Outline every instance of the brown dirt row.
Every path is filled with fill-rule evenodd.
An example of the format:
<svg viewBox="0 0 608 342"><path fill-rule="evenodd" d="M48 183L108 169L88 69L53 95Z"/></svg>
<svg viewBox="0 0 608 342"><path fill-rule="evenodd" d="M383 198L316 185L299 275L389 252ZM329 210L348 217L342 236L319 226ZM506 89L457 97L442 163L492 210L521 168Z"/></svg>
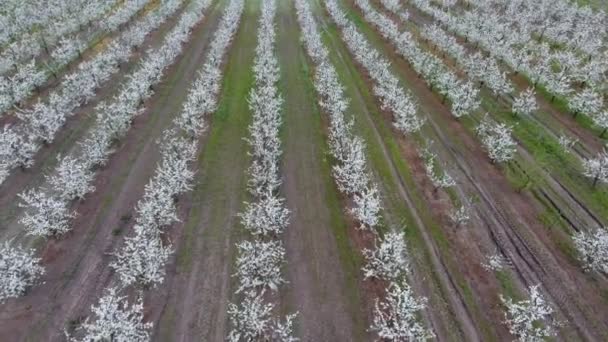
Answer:
<svg viewBox="0 0 608 342"><path fill-rule="evenodd" d="M73 221L73 230L61 239L49 241L41 252L46 272L43 283L35 287L24 297L9 301L0 308L0 335L9 340L38 340L53 341L62 339L62 328L88 315L90 305L96 302L105 287L110 284L114 276L113 271L108 266L113 257L111 253L117 250L125 236L129 234L132 223L133 208L143 193L144 186L152 175L159 157L156 141L180 109L188 88L202 62L204 51L216 26L219 9L209 9L207 18L195 28L185 53L167 72L168 77L157 87L157 93L145 105L147 109L143 114L136 118L132 128L122 141L120 147L97 177L95 183L97 190L76 206L80 215Z"/></svg>
<svg viewBox="0 0 608 342"><path fill-rule="evenodd" d="M160 341L224 341L229 331L227 312L228 303L234 301L232 281L234 245L238 238L238 214L246 197L246 171L249 164L248 147L245 139L250 118L246 96L253 83L251 69L257 40L252 38L256 31L259 12L259 1L246 1L242 22L230 52L223 83L222 98L218 109L211 119L210 128L203 148L198 158L195 190L184 199L183 223L173 239L176 250L175 260L170 264L169 275L159 292L149 298L150 320L155 323L153 339Z"/></svg>
<svg viewBox="0 0 608 342"><path fill-rule="evenodd" d="M514 191L497 168L489 163L479 145L460 123L453 118L437 96L433 95L405 62L393 53L392 60L403 75L419 100L421 105L428 106L427 116L436 136L442 144L441 154L451 156L453 164L459 167L449 171L459 182L460 187L467 185L480 197L481 201L475 205L479 214L481 203L487 208L482 211L484 219L493 218L503 221L500 225L490 225L483 227L494 241L478 241L487 250L498 248L505 253L522 279L522 284L529 285L541 281L571 324L564 329L570 334L576 334L587 339L593 339L603 335L602 323L596 319L605 313L606 307L602 292L602 286L581 271L580 267L567 259L554 243L547 238L547 229L537 220L541 213L528 194ZM584 286L586 297L582 299L576 295ZM435 122L442 123L439 127Z"/></svg>
<svg viewBox="0 0 608 342"><path fill-rule="evenodd" d="M55 142L49 146L43 146L34 159L34 166L24 170L16 169L0 186L0 234L3 240L16 236L16 231L9 229L22 211L18 206L17 195L23 191L44 184L44 175L53 170L57 163L56 155L68 155L75 147L75 143L83 138L88 132L94 122L95 118L93 114L95 106L101 102L109 100L121 90L116 85L122 84L126 77L138 66L138 62L145 56L145 51L161 44L164 36L175 24L183 11L183 7L157 29L148 35L139 50L132 55L128 62L122 64L119 71L114 74L96 93L96 97L76 110L73 115L68 118L66 123L56 136Z"/></svg>
<svg viewBox="0 0 608 342"><path fill-rule="evenodd" d="M372 339L366 329L371 320L365 309L371 301L362 298L360 270L352 261L351 255L359 252L345 232L354 232L354 222L344 222L344 214L339 202L339 194L332 181L326 146L323 139L323 128L315 94L309 75L311 68L300 40L300 31L292 1L280 2L277 27L278 37L278 52L282 73L281 88L285 102L283 138L284 152L282 171L284 184L282 188L291 212L290 224L284 235L287 257L286 271L288 283L283 299L283 306L290 311L299 311L297 335L304 341L363 341Z"/></svg>

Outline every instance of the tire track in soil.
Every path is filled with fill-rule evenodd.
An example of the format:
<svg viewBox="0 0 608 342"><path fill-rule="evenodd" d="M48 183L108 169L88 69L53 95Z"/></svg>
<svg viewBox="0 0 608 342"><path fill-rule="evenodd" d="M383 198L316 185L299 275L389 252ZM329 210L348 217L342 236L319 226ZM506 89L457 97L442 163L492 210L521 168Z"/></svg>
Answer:
<svg viewBox="0 0 608 342"><path fill-rule="evenodd" d="M111 253L121 246L123 238L131 232L131 224L126 218L134 213L134 206L143 194L145 184L152 175L160 156L156 142L165 128L169 127L173 118L180 110L190 84L196 77L196 71L202 63L204 52L211 38L210 33L219 20L217 4L207 9L205 18L193 29L190 40L176 63L167 69L165 75L170 75L156 87L157 92L145 105L146 110L134 120L133 126L105 167L100 172L94 181L97 190L76 205L79 215L73 222L73 230L61 239L49 241L41 253L46 271L43 284L33 287L25 297L11 300L2 306L0 313L0 335L12 341L25 340L38 340L51 341L62 340L64 326L89 314L89 306L96 302L103 290L113 280L113 271L108 267L113 257Z"/></svg>
<svg viewBox="0 0 608 342"><path fill-rule="evenodd" d="M365 106L366 101L358 88L349 94L354 103L363 104L355 110L361 110L366 125L371 126L374 142L367 142L377 144L381 150L384 161L388 165L393 182L396 185L400 200L407 206L427 248L429 258L433 266L433 273L437 276L440 283L436 285L443 294L441 299L447 301L437 306L449 305L449 308L438 309L430 304L424 314L425 318L436 332L440 340L464 339L470 341L481 341L478 328L472 318L471 313L464 300L463 295L451 275L442 258L437 245L430 236L425 223L412 199L413 194L409 189L397 168L373 118ZM417 293L424 293L428 298L434 295L427 288L429 284L422 269L414 269L414 287L418 289ZM333 50L340 51L337 46L342 44L332 39ZM326 28L330 24L322 17L321 21ZM455 337L454 325L456 323L459 337ZM345 64L344 57L338 52L341 63ZM350 54L345 46L344 48L346 52L350 59ZM342 40L339 36L336 40ZM448 313L444 310L453 311ZM351 79L354 75L349 75Z"/></svg>
<svg viewBox="0 0 608 342"><path fill-rule="evenodd" d="M324 153L321 120L308 72L309 65L299 39L300 33L292 1L281 2L279 4L277 26L277 47L282 74L281 91L284 98L284 126L282 136L284 151L282 170L283 176L282 190L285 194L287 206L291 211L290 224L284 235L287 258L286 272L288 284L283 295L283 306L289 307L289 311L298 311L297 323L297 335L304 341L352 341L369 340L369 334L365 332L367 321L364 314L357 282L358 268L355 275L349 272L340 253L357 253L349 248L346 252L340 250L334 230L347 229L343 219L334 219L335 212L328 208L327 200L335 204L339 197L328 173L327 157Z"/></svg>
<svg viewBox="0 0 608 342"><path fill-rule="evenodd" d="M491 218L495 223L487 226L493 240L509 259L522 284L528 286L541 282L564 316L576 325L564 329L574 329L579 337L588 340L595 340L604 335L606 330L606 322L602 322L600 317L607 317L608 313L603 295L602 284L584 274L578 265L574 265L564 257L554 244L546 235L546 229L538 220L538 209L533 201L528 195L515 192L498 169L488 162L479 144L450 113L448 108L418 79L414 71L396 54L392 52L391 59L396 67L406 80L414 80L408 84L417 97L420 104L432 109L427 111L427 119L433 129L433 133L441 142L444 148L439 150L440 155L447 153L458 168L450 171L460 185L465 184L462 180L467 180L469 184L481 198L485 207L482 212L485 219ZM455 140L445 135L446 130L453 133ZM586 293L585 297L578 296L581 292ZM436 122L441 122L443 126L439 126Z"/></svg>
<svg viewBox="0 0 608 342"><path fill-rule="evenodd" d="M238 220L237 215L246 196L247 168L249 164L248 145L244 139L248 133L247 129L251 119L247 102L247 95L253 83L252 69L256 43L255 35L259 13L259 1L246 1L241 25L229 52L219 109L212 116L206 142L199 156L194 191L184 200L189 203L186 215L182 215L184 227L177 235L175 262L170 265L167 281L161 290L163 299L155 300L153 311L159 311L153 338L160 341L223 341L228 334L227 307L232 298L232 281L234 245L237 234Z"/></svg>
<svg viewBox="0 0 608 342"><path fill-rule="evenodd" d="M17 232L9 227L23 210L17 206L17 194L24 190L38 186L44 181L44 175L57 165L56 157L58 154L67 155L73 150L76 141L80 140L88 131L96 119L93 114L96 105L103 101L108 100L114 95L118 93L119 89L116 85L122 84L128 74L137 67L139 61L146 56L145 52L150 48L157 47L162 41L165 35L176 23L187 4L179 9L158 28L148 34L143 43L132 55L128 61L120 65L118 71L96 91L96 96L87 103L77 108L72 115L68 117L64 126L60 129L51 145L42 147L34 157L34 166L25 170L16 169L12 171L10 175L0 186L0 235L3 240L12 238Z"/></svg>

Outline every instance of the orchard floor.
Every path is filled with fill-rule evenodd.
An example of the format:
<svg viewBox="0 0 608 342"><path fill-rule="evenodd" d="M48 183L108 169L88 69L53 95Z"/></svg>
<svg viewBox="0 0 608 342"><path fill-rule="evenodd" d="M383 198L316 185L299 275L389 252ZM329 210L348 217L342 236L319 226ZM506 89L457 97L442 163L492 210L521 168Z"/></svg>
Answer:
<svg viewBox="0 0 608 342"><path fill-rule="evenodd" d="M493 165L467 123L455 119L442 101L364 18L352 0L339 0L357 26L392 65L392 71L416 100L427 122L420 133L406 137L392 127L392 114L383 111L373 92L371 79L350 53L320 0L309 1L348 97L355 132L364 139L371 172L379 186L385 210L385 229L404 229L412 261L409 279L415 292L428 298L428 306L420 315L441 341L508 341L513 339L504 323L504 309L499 296L525 298L527 287L540 283L561 322L557 341L599 341L608 339L608 284L605 278L585 272L571 252L570 229L561 228L565 221L588 222L593 217L582 209L589 196L578 202L570 198L566 188L559 190L552 169L537 167L537 155L520 147L521 166ZM73 206L79 214L73 221L73 230L64 237L43 241L26 236L18 220L23 214L16 197L21 191L44 183L44 176L55 164L56 155L68 153L91 126L93 119L87 115L98 102L109 98L146 49L142 48L100 92L98 98L79 109L53 143L40 152L32 169L14 172L0 189L0 238L36 248L47 271L41 282L23 297L0 304L0 336L7 341L62 341L64 328L69 330L86 316L106 286L117 279L108 263L132 231L134 208L160 157L156 142L177 115L201 64L228 0L215 0L191 35L182 55L165 73L156 91L95 181L95 191ZM293 0L277 0L277 53L281 69L280 91L284 100L282 129L281 192L291 213L290 225L283 236L286 253L286 281L276 297L281 313L298 312L295 330L301 341L369 341L375 338L369 330L375 298L384 294L385 284L362 279L363 249L373 247L373 234L360 231L347 210L352 203L337 190L331 176L333 161L328 151L328 117L320 110L312 79L314 65L303 48ZM250 198L246 189L249 160L247 138L251 116L246 98L254 82L252 70L261 0L247 0L241 25L226 56L219 107L208 119L208 128L200 142L193 190L180 197L177 205L181 222L168 228L166 239L174 248L163 285L145 290L145 319L154 324L152 335L155 341L224 341L229 331L227 304L236 300L234 273L235 243L246 237L237 215ZM458 183L452 192L434 189L427 176L418 149L429 138L434 150ZM473 219L464 227L455 226L449 219L450 212L465 198L474 198ZM511 177L512 172L524 172L531 166L547 179L533 187L517 187ZM579 125L549 102L542 102L548 118L554 117L544 129ZM577 126L570 129L593 152L604 142L585 129ZM511 263L503 271L489 271L482 267L492 253L502 253ZM155 47L175 23L181 11L147 38L145 47ZM430 20L412 10L415 22L422 23ZM541 199L555 203L551 211ZM594 213L604 223L608 218Z"/></svg>

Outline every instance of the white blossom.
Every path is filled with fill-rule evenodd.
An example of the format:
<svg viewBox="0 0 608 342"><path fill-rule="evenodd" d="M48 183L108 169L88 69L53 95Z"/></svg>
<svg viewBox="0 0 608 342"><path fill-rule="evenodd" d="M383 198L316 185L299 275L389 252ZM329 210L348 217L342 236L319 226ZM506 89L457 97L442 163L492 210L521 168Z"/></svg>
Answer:
<svg viewBox="0 0 608 342"><path fill-rule="evenodd" d="M518 97L516 97L513 103L512 108L513 113L524 116L530 115L534 112L538 110L538 106L537 105L534 90L531 88L529 88L525 91L520 93Z"/></svg>
<svg viewBox="0 0 608 342"><path fill-rule="evenodd" d="M24 294L28 287L33 286L45 271L43 266L39 265L41 259L34 256L35 251L11 246L10 241L5 241L0 248L0 303L9 298L15 298Z"/></svg>
<svg viewBox="0 0 608 342"><path fill-rule="evenodd" d="M253 341L297 342L300 339L293 337L293 321L297 314L286 315L284 323L272 319L272 312L275 305L268 303L264 303L264 292L257 293L254 291L249 291L245 293L245 297L239 305L230 303L228 307L228 313L232 327L227 339L229 342Z"/></svg>
<svg viewBox="0 0 608 342"><path fill-rule="evenodd" d="M38 191L34 190L30 190L18 195L23 202L18 205L26 209L23 217L19 222L24 225L26 230L29 234L46 237L64 234L70 230L70 219L75 216L70 210L67 202L51 194L47 193L43 190Z"/></svg>
<svg viewBox="0 0 608 342"><path fill-rule="evenodd" d="M573 237L574 244L579 253L581 261L584 263L584 268L587 270L592 270L608 274L608 233L606 229L598 229L591 233L585 232L578 232Z"/></svg>
<svg viewBox="0 0 608 342"><path fill-rule="evenodd" d="M511 135L512 128L502 123L494 123L486 116L476 129L477 134L479 135L482 143L486 149L491 160L499 163L506 162L512 159L516 151L516 144Z"/></svg>
<svg viewBox="0 0 608 342"><path fill-rule="evenodd" d="M126 296L120 296L115 288L110 287L99 301L98 305L92 306L91 310L94 316L93 320L89 317L76 329L75 333L76 337L70 335L66 332L67 337L70 342L101 341L130 342L146 342L150 340L150 331L153 325L151 322L144 322L144 312L143 301L141 295L137 298L136 303L130 304Z"/></svg>
<svg viewBox="0 0 608 342"><path fill-rule="evenodd" d="M370 330L377 333L380 338L384 340L397 341L423 341L432 339L434 335L432 331L426 329L418 320L418 313L426 307L426 298L416 298L407 284L400 285L396 282L392 282L389 287L385 301L381 302L377 300L375 305L373 321Z"/></svg>
<svg viewBox="0 0 608 342"><path fill-rule="evenodd" d="M551 318L554 310L545 300L539 290L539 285L530 286L530 298L515 302L510 298L506 299L501 296L501 300L507 308L506 314L507 319L505 323L508 325L510 333L517 337L519 341L526 342L545 341L546 338L555 335L554 327Z"/></svg>
<svg viewBox="0 0 608 342"><path fill-rule="evenodd" d="M409 258L403 232L391 231L384 236L380 243L376 241L374 249L364 249L363 252L366 260L366 264L363 268L364 275L366 279L372 277L386 280L395 281L399 279L406 274L409 266Z"/></svg>
<svg viewBox="0 0 608 342"><path fill-rule="evenodd" d="M259 288L267 288L273 291L277 291L279 285L285 282L281 274L281 268L284 261L285 251L280 241L273 240L266 242L257 240L252 242L248 241L244 241L238 244L238 255L236 263L237 272L233 275L239 280L239 287L237 293L247 290Z"/></svg>
<svg viewBox="0 0 608 342"><path fill-rule="evenodd" d="M583 166L584 170L583 175L593 180L593 186L597 185L597 183L608 183L608 151L604 149L604 151L598 154L595 158L587 159L583 161Z"/></svg>
<svg viewBox="0 0 608 342"><path fill-rule="evenodd" d="M360 193L355 193L353 196L354 206L350 211L360 224L359 229L368 229L373 230L380 222L380 212L382 208L381 201L378 191L375 185L365 187Z"/></svg>

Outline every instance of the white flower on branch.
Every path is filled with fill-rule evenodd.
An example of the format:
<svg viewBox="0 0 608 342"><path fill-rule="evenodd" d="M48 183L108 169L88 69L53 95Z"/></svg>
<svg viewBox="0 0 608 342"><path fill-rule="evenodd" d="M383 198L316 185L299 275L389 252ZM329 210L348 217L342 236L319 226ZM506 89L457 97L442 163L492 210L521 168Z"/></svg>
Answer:
<svg viewBox="0 0 608 342"><path fill-rule="evenodd" d="M477 133L480 137L482 143L486 149L491 160L499 163L506 162L512 159L516 151L516 144L511 135L512 128L502 123L493 123L486 115L479 125L476 129Z"/></svg>
<svg viewBox="0 0 608 342"><path fill-rule="evenodd" d="M389 287L385 301L381 302L376 299L373 321L370 330L377 333L381 339L391 341L424 341L434 338L433 332L427 329L418 321L418 313L426 307L426 298L416 298L408 284L400 285L393 281Z"/></svg>
<svg viewBox="0 0 608 342"><path fill-rule="evenodd" d="M34 257L35 250L26 250L19 247L12 247L9 241L5 241L0 249L0 304L9 298L15 298L24 294L27 288L35 284L39 277L44 274L44 268L39 265L41 259Z"/></svg>
<svg viewBox="0 0 608 342"><path fill-rule="evenodd" d="M498 253L494 253L496 254L492 254L487 257L487 262L481 264L483 268L489 271L498 271L502 270L507 262L504 257L500 254Z"/></svg>
<svg viewBox="0 0 608 342"><path fill-rule="evenodd" d="M353 137L348 145L343 147L346 149L343 155L344 160L339 160L338 164L332 167L333 171L332 173L340 191L350 195L362 191L369 181L366 168L365 149L365 145L362 139L358 137Z"/></svg>
<svg viewBox="0 0 608 342"><path fill-rule="evenodd" d="M581 261L584 263L584 268L587 270L597 271L608 275L608 231L605 227L604 229L598 229L591 233L583 232L579 232L573 236L574 244L579 253Z"/></svg>
<svg viewBox="0 0 608 342"><path fill-rule="evenodd" d="M555 335L554 326L551 316L554 310L545 300L539 290L539 285L535 285L530 287L529 299L514 302L511 298L506 299L501 295L501 300L507 308L506 314L507 319L505 323L508 325L510 333L517 337L519 341L526 342L542 342L548 337Z"/></svg>
<svg viewBox="0 0 608 342"><path fill-rule="evenodd" d="M24 216L19 222L24 225L26 230L29 234L46 237L64 234L70 230L69 220L76 214L70 212L69 207L67 202L41 190L38 191L30 190L18 195L24 201L18 205L26 210Z"/></svg>
<svg viewBox="0 0 608 342"><path fill-rule="evenodd" d="M159 284L163 282L165 274L165 265L172 251L170 246L163 246L160 236L158 231L154 231L149 228L136 225L135 228L136 234L132 237L127 237L125 244L121 250L115 255L116 259L109 265L119 273L120 279L123 285L127 286L137 283L147 287L147 286Z"/></svg>
<svg viewBox="0 0 608 342"><path fill-rule="evenodd" d="M452 209L449 214L449 216L452 221L456 226L460 226L466 223L470 220L470 208L469 206L465 204L466 205L461 205L460 207Z"/></svg>
<svg viewBox="0 0 608 342"><path fill-rule="evenodd" d="M376 240L374 249L364 249L363 253L366 260L366 264L363 268L364 275L366 279L372 277L387 280L396 281L406 274L409 266L409 258L403 232L397 232L393 231L386 234L379 244Z"/></svg>
<svg viewBox="0 0 608 342"><path fill-rule="evenodd" d="M92 306L91 310L94 316L92 322L89 317L75 331L77 337L70 336L66 331L66 336L70 342L106 341L125 342L146 342L150 340L150 331L153 324L144 322L144 310L142 297L138 296L136 303L130 304L126 296L120 296L115 288L109 288L104 296L99 300L99 304Z"/></svg>
<svg viewBox="0 0 608 342"><path fill-rule="evenodd" d="M604 150L594 158L588 159L583 161L583 165L584 171L583 175L593 180L593 186L596 186L598 182L601 183L608 183L608 151Z"/></svg>
<svg viewBox="0 0 608 342"><path fill-rule="evenodd" d="M227 339L230 342L254 341L296 342L300 340L293 336L293 321L297 314L291 314L286 316L284 324L277 320L273 320L271 317L274 305L269 303L264 303L264 292L257 293L254 291L248 291L240 305L230 303L228 307L228 313L232 327Z"/></svg>
<svg viewBox="0 0 608 342"><path fill-rule="evenodd" d="M440 188L444 188L451 187L456 185L456 183L452 177L444 171L440 170L442 166L438 160L437 155L428 148L425 148L422 154L424 161L425 170L427 175L433 184L436 189Z"/></svg>
<svg viewBox="0 0 608 342"><path fill-rule="evenodd" d="M380 222L380 213L382 206L378 191L375 185L369 185L360 192L353 194L354 207L350 211L360 224L359 229L368 229L373 230Z"/></svg>
<svg viewBox="0 0 608 342"><path fill-rule="evenodd" d="M516 97L513 103L512 108L512 112L517 115L525 116L530 115L535 112L538 108L536 101L534 90L529 88L525 91L520 93L518 97Z"/></svg>
<svg viewBox="0 0 608 342"><path fill-rule="evenodd" d="M280 241L273 240L266 242L257 240L252 242L248 241L244 241L238 244L238 256L236 262L237 272L233 275L238 278L240 285L236 293L258 288L264 289L268 288L273 291L278 290L278 286L286 282L281 275L281 269L285 256L285 250Z"/></svg>
<svg viewBox="0 0 608 342"><path fill-rule="evenodd" d="M266 235L273 234L277 235L283 232L283 230L289 225L289 211L284 204L284 200L272 194L269 194L252 203L246 203L246 208L244 212L238 215L241 217L241 222L246 229L255 235Z"/></svg>
<svg viewBox="0 0 608 342"><path fill-rule="evenodd" d="M95 175L82 160L68 156L64 158L58 157L59 164L56 170L56 174L47 177L54 190L60 194L60 198L65 201L70 201L74 199L81 199L86 194L93 191L96 188L91 184Z"/></svg>
<svg viewBox="0 0 608 342"><path fill-rule="evenodd" d="M575 116L580 113L588 115L593 116L599 113L603 105L602 95L586 87L585 89L571 98L568 104L569 108L574 114Z"/></svg>

